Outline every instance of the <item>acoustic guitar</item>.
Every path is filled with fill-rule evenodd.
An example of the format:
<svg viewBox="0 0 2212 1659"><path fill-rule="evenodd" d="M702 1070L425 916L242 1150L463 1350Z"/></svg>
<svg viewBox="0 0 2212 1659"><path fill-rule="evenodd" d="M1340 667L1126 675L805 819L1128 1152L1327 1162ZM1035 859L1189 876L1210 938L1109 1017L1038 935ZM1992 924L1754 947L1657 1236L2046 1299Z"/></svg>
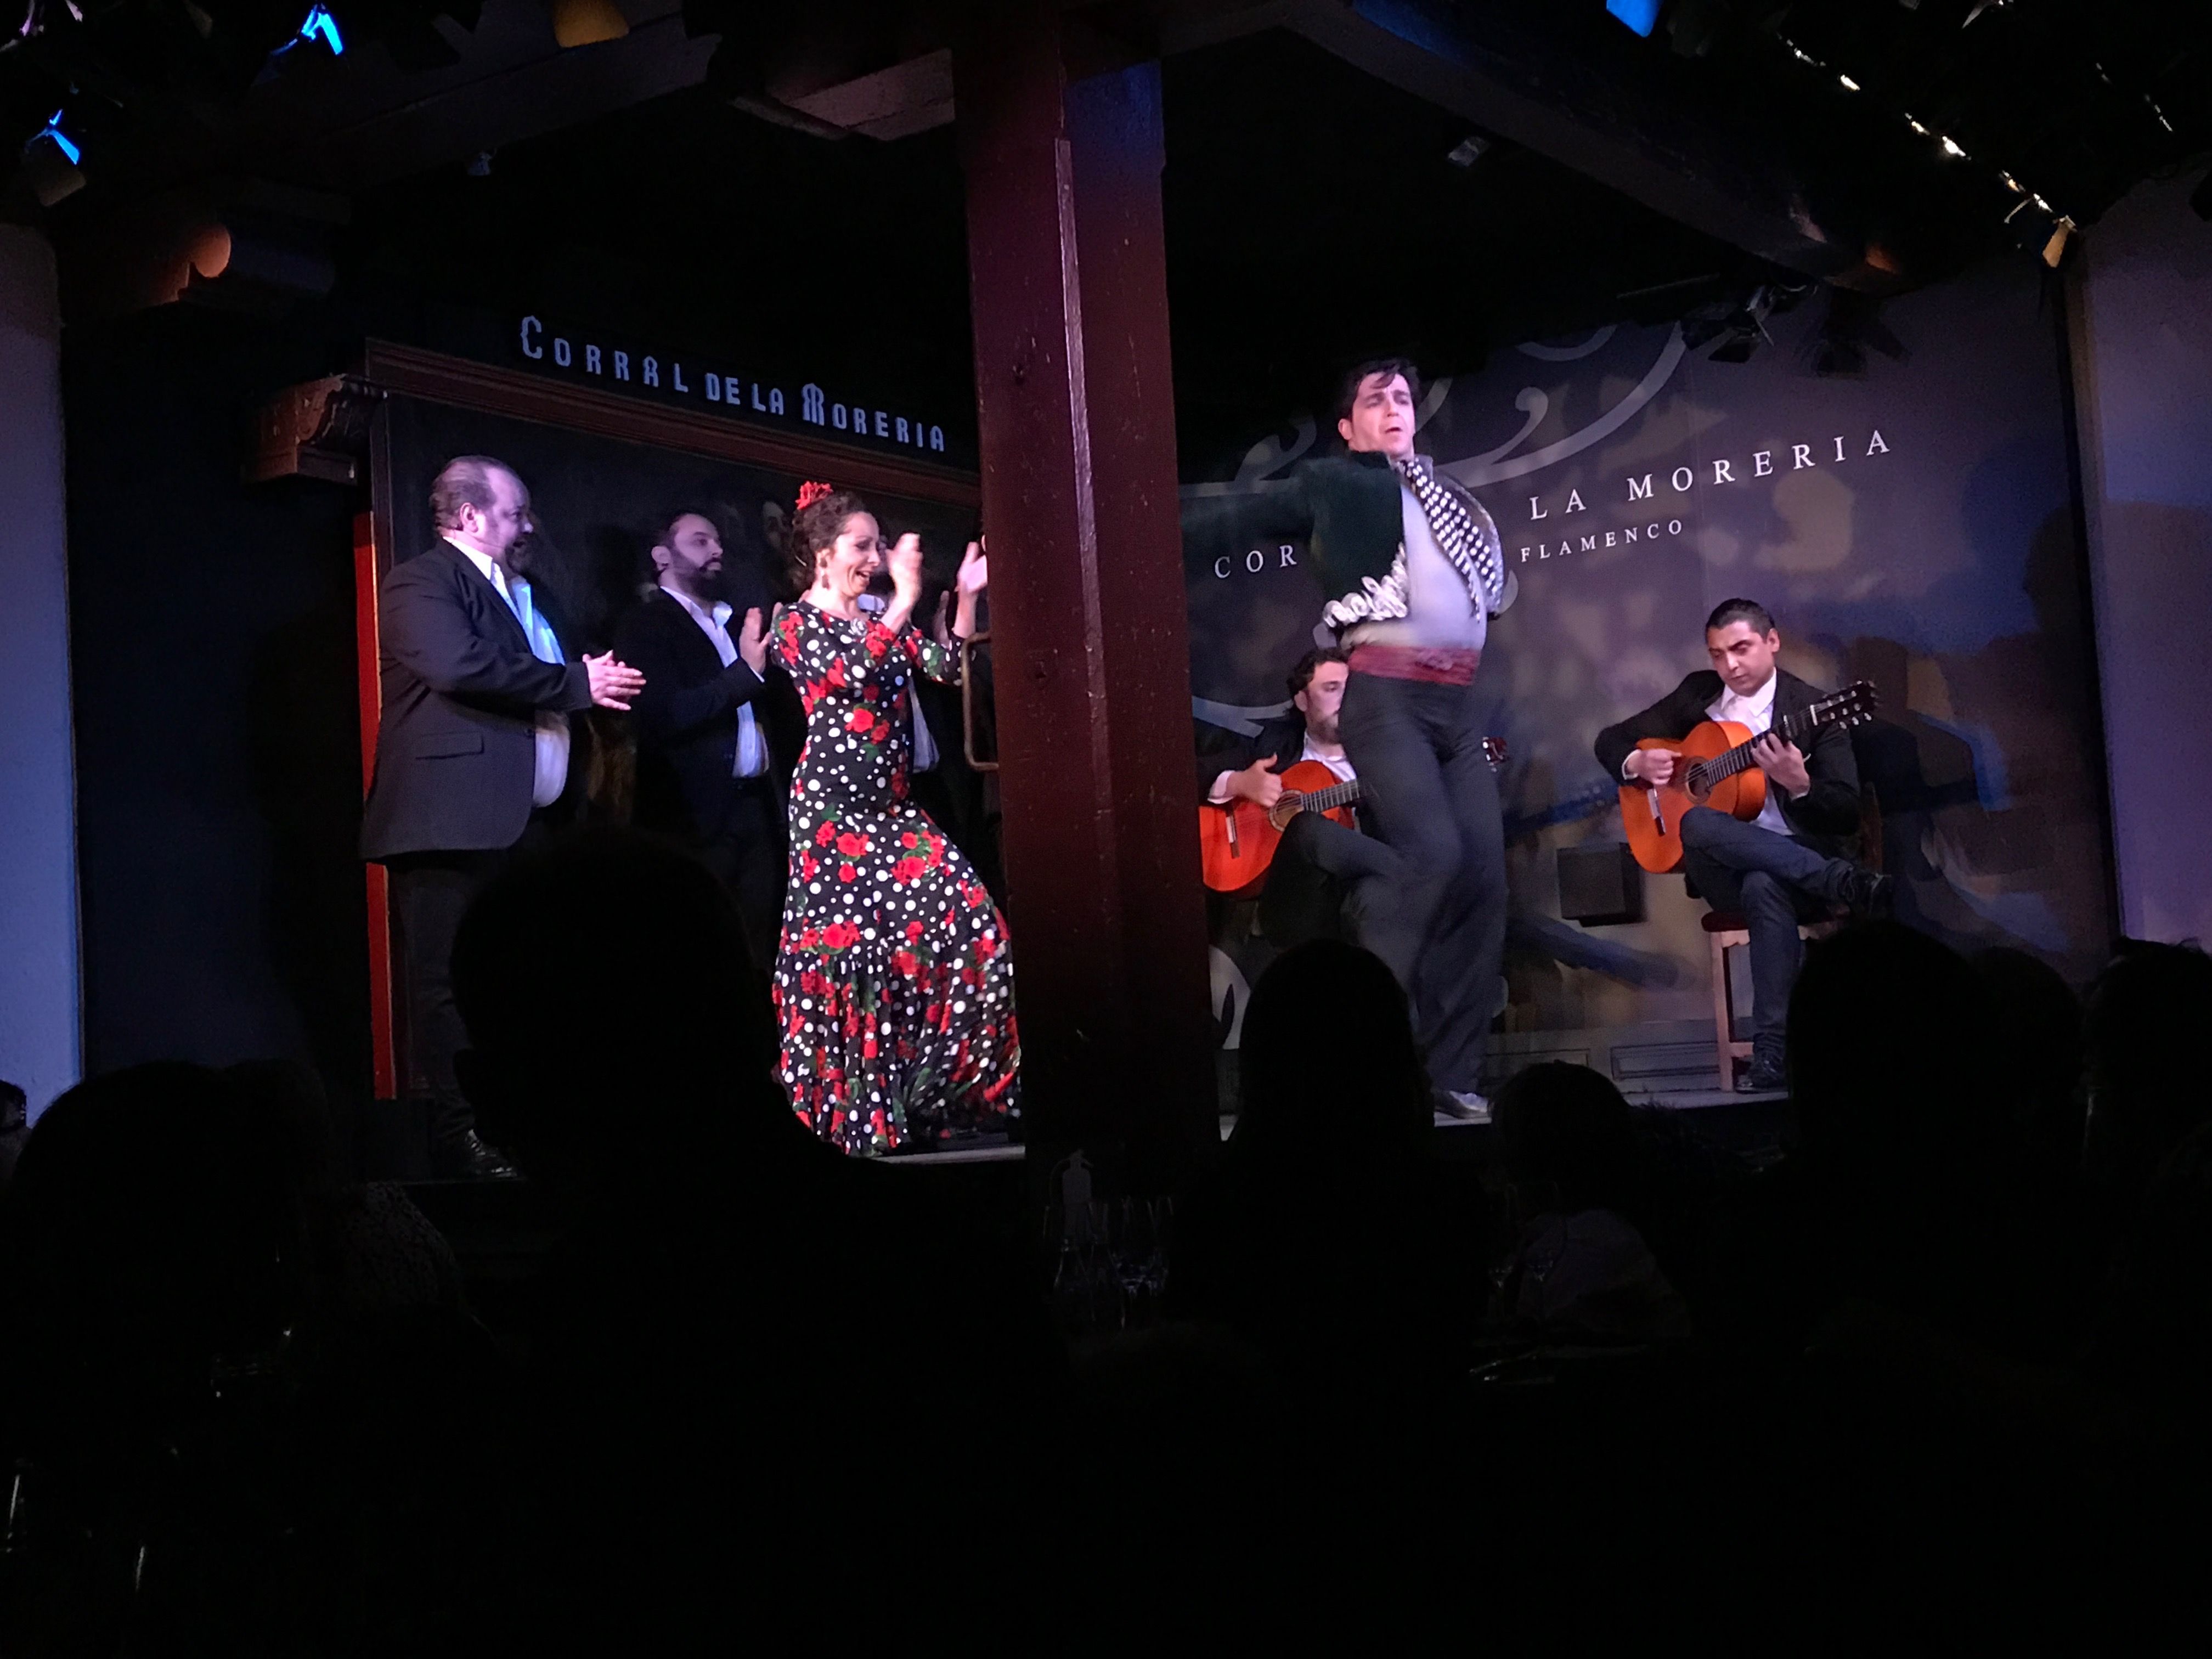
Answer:
<svg viewBox="0 0 2212 1659"><path fill-rule="evenodd" d="M1322 762L1301 760L1279 773L1285 787L1273 809L1264 809L1252 802L1236 799L1224 805L1203 804L1200 810L1202 877L1207 888L1237 896L1249 896L1262 883L1289 823L1301 811L1318 811L1350 829L1358 828L1351 807L1362 798L1358 781L1341 781ZM1507 745L1503 738L1484 738L1486 757L1495 772L1508 758Z"/></svg>
<svg viewBox="0 0 2212 1659"><path fill-rule="evenodd" d="M1682 858L1680 818L1694 805L1706 805L1746 823L1758 818L1767 800L1767 779L1753 758L1753 733L1740 722L1707 720L1680 739L1646 738L1637 744L1638 750L1674 750L1682 762L1668 784L1653 787L1626 783L1618 790L1624 827L1633 856L1644 870L1662 875L1679 869ZM1773 723L1771 734L1798 744L1825 725L1855 726L1869 722L1876 712L1877 695L1872 684L1861 680Z"/></svg>

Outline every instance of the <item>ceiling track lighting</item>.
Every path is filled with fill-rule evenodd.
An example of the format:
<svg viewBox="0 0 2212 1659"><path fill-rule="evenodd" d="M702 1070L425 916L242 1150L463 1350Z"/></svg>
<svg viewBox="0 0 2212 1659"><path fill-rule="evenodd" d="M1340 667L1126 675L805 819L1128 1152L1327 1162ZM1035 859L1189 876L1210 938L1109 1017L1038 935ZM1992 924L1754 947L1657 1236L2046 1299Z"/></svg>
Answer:
<svg viewBox="0 0 2212 1659"><path fill-rule="evenodd" d="M64 111L57 110L42 128L23 144L21 154L24 173L41 208L50 208L83 188L88 181L81 167L82 148L61 129Z"/></svg>
<svg viewBox="0 0 2212 1659"><path fill-rule="evenodd" d="M2029 190L2007 170L1994 168L1996 179L2009 192L2024 198L2006 213L2002 222L2009 226L2030 204L2051 221L2053 228L2043 242L2043 258L2055 269L2059 264L2068 244L2080 228L2069 216L2058 214L2043 197ZM1948 160L1972 161L1972 155L1952 137L1930 129L1908 112L1899 111L1899 117L1915 135L1932 140ZM1846 73L1833 70L1779 33L1774 37L1797 61L1826 73L1834 72L1842 88L1853 94L1863 91L1863 84ZM2142 100L2168 133L2174 131L2154 100L2146 92ZM1966 20L1968 24L1985 11L2003 6L2008 0L1984 0ZM2113 84L2100 63L2092 66L2107 85ZM1905 0L1909 9L1913 0Z"/></svg>

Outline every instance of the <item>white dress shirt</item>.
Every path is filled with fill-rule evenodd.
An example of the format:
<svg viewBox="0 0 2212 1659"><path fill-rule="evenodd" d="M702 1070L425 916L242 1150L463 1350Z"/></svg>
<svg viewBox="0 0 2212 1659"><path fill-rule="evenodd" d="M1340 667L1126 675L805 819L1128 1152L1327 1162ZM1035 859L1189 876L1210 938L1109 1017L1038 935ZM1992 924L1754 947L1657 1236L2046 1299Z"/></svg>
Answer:
<svg viewBox="0 0 2212 1659"><path fill-rule="evenodd" d="M534 655L550 664L564 665L566 660L550 623L534 606L529 581L518 576L510 581L495 561L489 556L452 543L494 587L518 618ZM535 710L535 759L532 799L533 808L554 805L565 790L571 742L567 714L557 710Z"/></svg>
<svg viewBox="0 0 2212 1659"><path fill-rule="evenodd" d="M1746 697L1723 687L1723 695L1707 708L1709 720L1732 721L1746 726L1756 737L1771 730L1779 678L1778 672L1770 674L1765 684ZM1758 827L1787 836L1793 833L1782 809L1783 788L1770 778L1765 804L1755 823Z"/></svg>
<svg viewBox="0 0 2212 1659"><path fill-rule="evenodd" d="M1316 761L1325 766L1341 781L1349 782L1356 780L1356 773L1346 752L1340 746L1337 753L1332 756L1321 752L1310 733L1305 739L1300 759L1304 761Z"/></svg>
<svg viewBox="0 0 2212 1659"><path fill-rule="evenodd" d="M1406 561L1407 613L1404 617L1361 623L1344 633L1343 643L1481 650L1486 640L1486 608L1474 603L1465 580L1438 545L1426 513L1410 485L1401 479L1402 544Z"/></svg>
<svg viewBox="0 0 2212 1659"><path fill-rule="evenodd" d="M707 635L724 667L729 666L739 654L726 625L734 614L732 605L718 600L709 611L677 588L664 583L663 590L681 605ZM768 769L768 752L750 705L740 703L736 709L738 736L732 775L742 778L761 776Z"/></svg>

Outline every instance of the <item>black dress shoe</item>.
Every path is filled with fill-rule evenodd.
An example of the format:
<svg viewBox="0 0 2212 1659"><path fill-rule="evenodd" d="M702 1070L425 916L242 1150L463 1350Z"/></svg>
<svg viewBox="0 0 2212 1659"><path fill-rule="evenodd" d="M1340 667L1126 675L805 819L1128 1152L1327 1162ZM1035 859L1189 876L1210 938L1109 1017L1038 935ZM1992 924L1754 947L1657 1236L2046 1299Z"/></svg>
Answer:
<svg viewBox="0 0 2212 1659"><path fill-rule="evenodd" d="M1893 914L1895 884L1893 877L1855 866L1843 879L1837 897L1858 918L1887 919Z"/></svg>
<svg viewBox="0 0 2212 1659"><path fill-rule="evenodd" d="M1782 1092L1786 1091L1786 1079L1780 1066L1754 1056L1751 1064L1737 1077L1734 1085L1736 1092L1750 1094Z"/></svg>
<svg viewBox="0 0 2212 1659"><path fill-rule="evenodd" d="M447 1146L441 1161L445 1166L443 1172L451 1178L495 1180L520 1180L520 1171L471 1129Z"/></svg>

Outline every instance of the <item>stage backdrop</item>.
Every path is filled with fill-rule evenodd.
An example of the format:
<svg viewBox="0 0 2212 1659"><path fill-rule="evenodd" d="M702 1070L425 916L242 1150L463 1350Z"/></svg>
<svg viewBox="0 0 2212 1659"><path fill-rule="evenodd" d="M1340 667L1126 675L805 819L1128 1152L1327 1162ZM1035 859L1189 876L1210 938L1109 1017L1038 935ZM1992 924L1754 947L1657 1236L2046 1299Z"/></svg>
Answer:
<svg viewBox="0 0 2212 1659"><path fill-rule="evenodd" d="M782 532L801 482L811 477L858 490L871 504L888 536L915 530L924 540L926 581L949 586L975 525L971 481L951 472L934 480L935 501L873 488L878 476L867 457L823 447L776 452L783 465L626 440L561 423L557 408L540 420L399 394L383 404L375 471L376 542L356 565L362 662L376 662L375 586L385 568L426 551L436 540L428 497L436 472L454 455L484 454L512 466L531 491L533 530L526 568L565 647L573 653L607 649L617 617L653 583L649 550L676 511L701 511L717 523L723 540L728 599L738 612L793 596L781 570ZM371 866L368 897L373 1076L380 1097L421 1092L405 1030L404 958L394 950L382 870ZM592 711L577 722L588 817L619 822L629 817L635 762L624 717ZM380 690L373 671L362 680L363 753L373 755ZM476 374L467 383L514 404L531 401L526 381ZM958 729L938 732L949 769L963 770ZM394 379L389 354L370 362L371 378ZM947 825L955 836L985 826Z"/></svg>
<svg viewBox="0 0 2212 1659"><path fill-rule="evenodd" d="M1645 877L1646 921L1587 929L1559 920L1559 849L1623 840L1613 790L1591 754L1595 733L1704 666L1701 622L1723 599L1753 597L1776 614L1789 668L1824 687L1865 678L1879 688L1884 718L1856 735L1860 766L1879 803L1879 856L1900 882L1900 916L1961 948L2021 946L2085 979L2107 949L2111 912L2100 772L2057 329L2033 271L2005 264L1889 303L1856 379L1814 374L1824 295L1775 317L1747 362L1713 362L1675 326L1620 326L1497 353L1480 373L1428 387L1419 446L1474 490L1495 517L1518 593L1492 629L1480 684L1513 757L1502 777L1514 911L1500 1070L1545 1054L1608 1064L1626 1087L1710 1088L1714 1067L1707 945L1680 876ZM1297 546L1216 544L1187 539L1194 707L1200 720L1235 726L1282 705L1285 668L1316 641L1321 598ZM1301 457L1336 443L1326 414L1289 421L1185 497L1264 489ZM1216 1005L1265 963L1231 915L1217 934Z"/></svg>

